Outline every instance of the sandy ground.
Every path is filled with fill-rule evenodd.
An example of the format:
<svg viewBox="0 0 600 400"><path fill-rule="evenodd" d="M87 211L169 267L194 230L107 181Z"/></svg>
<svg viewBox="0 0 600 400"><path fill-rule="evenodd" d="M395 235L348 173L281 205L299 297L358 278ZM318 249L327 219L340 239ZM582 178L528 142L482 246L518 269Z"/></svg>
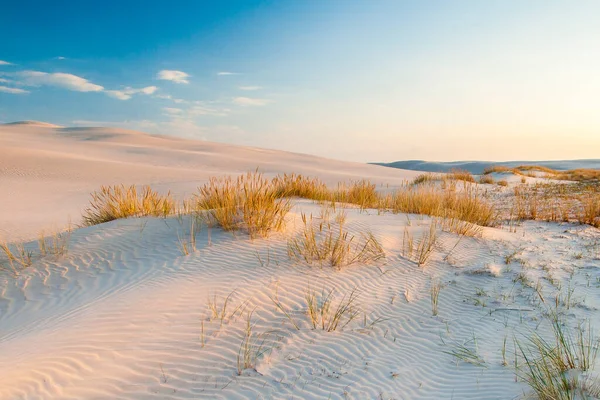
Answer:
<svg viewBox="0 0 600 400"><path fill-rule="evenodd" d="M587 226L530 222L511 228L486 228L475 239L441 231L431 259L422 267L404 252L406 231L418 242L432 221L427 217L346 209L348 229L357 235L370 229L382 244L386 258L371 265L356 264L339 271L289 259L286 241L299 233L301 212L319 215L320 205L297 199L284 231L259 240L204 227L197 235L197 250L184 256L177 246L180 238L189 236L189 217L126 219L73 231L67 256L36 258L35 264L16 277L0 273L0 399L518 399L530 393L526 384L516 378L514 340L525 340L533 332L548 333L545 314L559 296L561 314L572 327L587 319L600 332L600 231ZM0 131L2 155L2 204L8 203L1 215L4 232L26 236L46 225L77 217L90 191L103 183L134 182L187 192L209 175L241 172L259 165L266 172L292 171L319 176L327 180L366 177L393 185L411 176L407 172L300 155L154 137L123 131L59 130L51 128L13 127ZM333 291L336 304L356 289L358 318L334 333L312 328L306 312L307 291ZM250 312L254 352L260 353L252 367L238 372L238 358ZM431 284L441 282L438 316L432 315ZM212 315L209 304L214 301L220 309L229 296L224 319ZM475 357L468 362L453 355L466 347ZM291 318L275 306L273 298L280 302Z"/></svg>
<svg viewBox="0 0 600 400"><path fill-rule="evenodd" d="M43 124L24 124L19 125L0 125L0 239L11 240L36 237L42 229L46 231L63 227L70 221L76 225L80 222L82 210L87 206L91 193L102 185L121 184L149 184L157 190L170 191L180 197L188 196L211 176L235 175L258 169L268 175L290 172L319 177L329 184L355 179L370 178L373 182L395 186L419 173L363 164L338 161L301 154L151 135L135 131L107 128L57 128Z"/></svg>

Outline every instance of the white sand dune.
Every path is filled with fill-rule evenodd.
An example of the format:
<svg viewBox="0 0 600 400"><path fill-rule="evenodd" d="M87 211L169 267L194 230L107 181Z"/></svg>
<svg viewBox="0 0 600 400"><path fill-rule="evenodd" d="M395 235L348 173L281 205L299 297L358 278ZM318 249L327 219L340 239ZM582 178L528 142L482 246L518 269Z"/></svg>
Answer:
<svg viewBox="0 0 600 400"><path fill-rule="evenodd" d="M332 184L353 179L369 178L375 182L396 185L417 175L414 171L395 170L378 166L332 160L301 154L182 139L174 137L150 135L134 131L110 128L58 128L50 124L35 122L0 125L0 205L0 239L33 238L43 229L48 230L63 226L70 220L77 225L92 192L107 184L149 184L159 190L171 190L177 195L188 195L211 176L239 174L258 169L265 174L292 172L321 177L326 183Z"/></svg>
<svg viewBox="0 0 600 400"><path fill-rule="evenodd" d="M600 258L600 231L591 227L531 222L514 231L485 228L480 238L467 238L443 232L429 263L423 268L402 254L404 229L417 238L429 229L429 217L348 210L348 229L357 234L368 229L381 241L387 258L374 265L354 265L339 271L289 260L286 239L298 233L301 212L319 215L320 205L297 199L285 230L266 239L251 240L243 233L235 235L204 227L197 235L197 251L185 257L178 248L178 239L190 233L188 219L135 218L74 230L67 256L39 258L16 278L0 273L0 399L512 399L521 398L529 390L524 383L515 381L513 339L544 329L544 304L539 299L539 291L548 301L574 287L572 302L566 316L572 321L587 317L598 332ZM411 175L402 171L322 159L302 155L158 137L120 130L1 127L2 170L3 202L10 201L13 212L2 210L2 221L12 221L7 231L26 236L46 224L79 214L89 192L102 183L150 183L165 190L174 187L183 195L209 176L241 172L258 166L267 173L290 171L319 176L328 181L365 177L395 185ZM334 290L338 299L356 289L360 316L342 329L330 332L312 328L306 314L306 289ZM265 343L254 367L238 374L237 360L250 310L254 336ZM430 287L434 279L442 282L438 315L432 317ZM230 296L224 321L211 317L209 298L221 305ZM473 351L478 363L459 361L451 353L462 346ZM273 304L277 298L289 313L299 329ZM537 289L520 283L522 275L541 285ZM502 349L506 337L510 347L503 358ZM19 216L28 222L20 232ZM507 265L504 259L512 253L514 257Z"/></svg>

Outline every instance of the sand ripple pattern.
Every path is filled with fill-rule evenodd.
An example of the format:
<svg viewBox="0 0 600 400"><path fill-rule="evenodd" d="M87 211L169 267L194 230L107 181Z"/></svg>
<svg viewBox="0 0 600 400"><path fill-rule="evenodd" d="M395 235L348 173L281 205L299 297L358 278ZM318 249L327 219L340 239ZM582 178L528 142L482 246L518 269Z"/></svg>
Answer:
<svg viewBox="0 0 600 400"><path fill-rule="evenodd" d="M408 220L402 215L375 215L348 209L348 226L355 232L370 228L384 245L388 261L375 265L357 265L338 271L289 261L285 238L296 233L299 211L318 213L318 205L300 201L291 218L288 232L252 242L247 237L204 228L198 235L198 250L186 258L177 248L178 235L185 235L186 220L132 219L80 230L74 233L71 252L65 259L41 263L14 280L3 277L0 295L0 398L5 399L293 399L512 399L520 397L527 388L515 379L514 371L502 364L502 340L533 325L538 315L527 287L515 287L513 277L520 269L517 262L498 276L488 272L520 242L523 258L530 257L530 270L540 274L534 254L544 253L549 260L557 252L569 252L576 240L593 240L593 232L579 231L546 241L501 233L497 238L461 238L444 232L430 263L423 268L402 256L402 236ZM341 331L327 332L312 329L306 314L305 296L307 289L333 289L340 295L358 290L361 315ZM264 335L266 351L258 359L254 369L237 372L237 356L245 333L245 317L252 311L253 333ZM483 367L459 361L450 354L457 345L473 346L483 361ZM432 316L429 289L433 278L442 281L438 316ZM230 295L225 319L213 318L208 306L209 298L220 304ZM581 260L581 266L588 275L600 276L597 261ZM277 297L300 327L298 331L270 299ZM421 218L407 228L417 233L427 227L429 218ZM575 275L574 284L584 286L582 279ZM452 250L452 266L444 257ZM590 287L585 296L599 296ZM592 300L589 307L574 312L590 312Z"/></svg>

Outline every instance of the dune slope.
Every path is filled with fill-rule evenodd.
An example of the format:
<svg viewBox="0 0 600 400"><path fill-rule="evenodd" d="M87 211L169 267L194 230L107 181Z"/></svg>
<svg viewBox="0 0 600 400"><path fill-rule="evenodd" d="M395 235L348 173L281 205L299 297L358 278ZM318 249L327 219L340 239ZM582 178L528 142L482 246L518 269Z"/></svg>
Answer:
<svg viewBox="0 0 600 400"><path fill-rule="evenodd" d="M0 239L34 238L42 229L49 230L64 227L70 219L73 224L79 224L81 212L86 206L91 192L106 184L149 184L158 190L171 190L177 195L189 195L202 183L212 176L239 174L258 169L265 174L292 172L319 177L329 184L355 179L369 178L375 182L396 185L418 173L363 164L332 160L301 154L182 139L174 137L150 135L134 131L111 128L62 128L40 123L0 125L0 205Z"/></svg>
<svg viewBox="0 0 600 400"><path fill-rule="evenodd" d="M290 257L289 242L303 234L302 214L314 216L316 224L326 218L323 205L295 198L283 231L252 241L244 230L233 233L202 225L195 234L197 248L183 253L180 243L191 239L191 216L122 219L73 231L66 254L42 256L34 239L25 243L25 249L35 252L32 265L13 274L9 268L0 268L0 399L507 399L530 398L531 390L523 380L524 361L516 347L537 333L554 344L550 322L554 314L567 329L600 332L600 230L584 225L530 221L497 228L483 228L475 238L441 230L430 217L337 207L346 215L346 229L358 241L369 232L380 242L385 258L372 263L358 263L338 269ZM331 184L348 179L366 178L394 186L413 176L407 171L328 160L304 155L153 136L119 129L61 128L24 124L0 127L0 191L2 232L9 237L34 237L46 225L62 223L70 214L76 223L91 191L106 183L148 183L159 190L174 190L177 195L189 194L210 176L241 173L258 167L267 174L293 172L317 176ZM336 329L327 330L309 318L310 298L322 305L330 298L332 311L351 296L356 296ZM428 259L419 264L419 250L433 227L437 235ZM593 389L598 381L597 368L585 372L568 370ZM0 267L7 263L0 255Z"/></svg>

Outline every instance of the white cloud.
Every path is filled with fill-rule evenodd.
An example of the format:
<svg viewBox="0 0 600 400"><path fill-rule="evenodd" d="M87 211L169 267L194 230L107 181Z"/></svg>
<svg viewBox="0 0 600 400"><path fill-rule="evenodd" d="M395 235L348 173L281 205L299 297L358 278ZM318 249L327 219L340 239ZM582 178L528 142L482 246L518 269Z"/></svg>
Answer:
<svg viewBox="0 0 600 400"><path fill-rule="evenodd" d="M133 95L138 94L142 94L151 95L159 89L155 86L151 86L138 89L134 89L130 87L127 87L121 90L106 90L105 93L110 96L116 98L120 100L126 100L130 99Z"/></svg>
<svg viewBox="0 0 600 400"><path fill-rule="evenodd" d="M66 58L62 56L59 56L54 58L57 60L65 60Z"/></svg>
<svg viewBox="0 0 600 400"><path fill-rule="evenodd" d="M196 105L188 108L188 114L194 116L206 115L217 116L227 116L230 110L225 108L223 109L217 109L212 107L208 107L204 105Z"/></svg>
<svg viewBox="0 0 600 400"><path fill-rule="evenodd" d="M195 101L193 105L187 108L165 107L162 108L165 114L172 118L180 119L183 118L192 119L199 116L226 116L231 111L226 108L215 108L204 102L199 101Z"/></svg>
<svg viewBox="0 0 600 400"><path fill-rule="evenodd" d="M178 83L189 84L189 80L186 79L191 76L184 72L175 70L161 70L157 75L157 79L164 80L172 81Z"/></svg>
<svg viewBox="0 0 600 400"><path fill-rule="evenodd" d="M255 98L241 97L237 97L233 99L233 103L238 105L245 106L263 106L271 102L269 101L271 100Z"/></svg>
<svg viewBox="0 0 600 400"><path fill-rule="evenodd" d="M217 73L218 76L225 76L234 75L238 75L239 73L224 71L222 71Z"/></svg>
<svg viewBox="0 0 600 400"><path fill-rule="evenodd" d="M30 91L18 88L13 88L4 86L0 86L0 92L14 94L26 94L30 93Z"/></svg>
<svg viewBox="0 0 600 400"><path fill-rule="evenodd" d="M170 115L178 115L183 113L184 112L183 110L178 108L164 107L163 110L166 113Z"/></svg>
<svg viewBox="0 0 600 400"><path fill-rule="evenodd" d="M11 63L6 61L0 60L0 65L14 65Z"/></svg>
<svg viewBox="0 0 600 400"><path fill-rule="evenodd" d="M249 91L253 91L262 89L262 87L260 86L240 86L239 88L240 90Z"/></svg>
<svg viewBox="0 0 600 400"><path fill-rule="evenodd" d="M124 92L125 91L113 90L108 90L104 92L109 96L120 100L128 100L132 97L131 95Z"/></svg>
<svg viewBox="0 0 600 400"><path fill-rule="evenodd" d="M85 79L78 76L66 73L48 73L37 71L23 71L16 74L24 79L24 84L31 86L43 86L43 85L60 87L69 90L81 92L97 92L105 90L102 86L92 83Z"/></svg>
<svg viewBox="0 0 600 400"><path fill-rule="evenodd" d="M149 87L145 87L139 90L139 92L148 95L150 95L156 92L159 89L155 86L147 86Z"/></svg>
<svg viewBox="0 0 600 400"><path fill-rule="evenodd" d="M12 88L4 86L0 86L0 92L8 93L13 94L25 94L30 93L29 91L17 88Z"/></svg>
<svg viewBox="0 0 600 400"><path fill-rule="evenodd" d="M163 94L159 94L153 97L156 97L154 98L165 99L170 100L177 104L181 104L190 103L187 101L182 99L176 98L174 98L170 95Z"/></svg>
<svg viewBox="0 0 600 400"><path fill-rule="evenodd" d="M10 80L2 78L0 78L0 83L7 83L11 82Z"/></svg>

